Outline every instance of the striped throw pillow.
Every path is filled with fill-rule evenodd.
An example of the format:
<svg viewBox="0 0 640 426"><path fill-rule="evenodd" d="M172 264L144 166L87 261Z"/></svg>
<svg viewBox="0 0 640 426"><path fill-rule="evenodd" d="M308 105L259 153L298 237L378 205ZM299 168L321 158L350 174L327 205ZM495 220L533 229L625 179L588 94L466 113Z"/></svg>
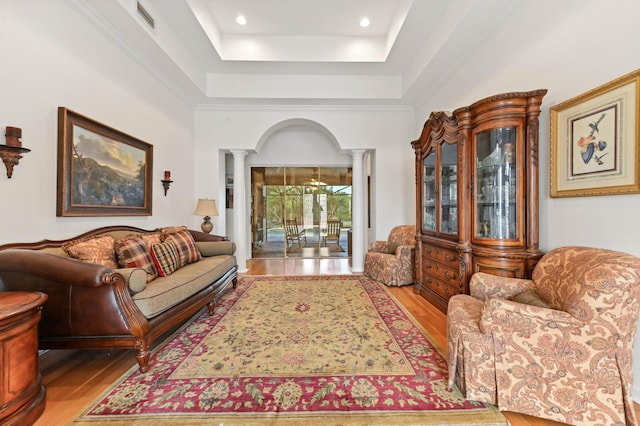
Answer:
<svg viewBox="0 0 640 426"><path fill-rule="evenodd" d="M178 251L180 262L180 268L186 265L201 260L201 255L190 232L186 230L175 232L176 233L166 234L163 239L163 242L169 241L173 242Z"/></svg>
<svg viewBox="0 0 640 426"><path fill-rule="evenodd" d="M179 268L179 257L177 249L175 245L172 241L168 240L167 241L153 245L150 253L159 276L164 277L170 275Z"/></svg>

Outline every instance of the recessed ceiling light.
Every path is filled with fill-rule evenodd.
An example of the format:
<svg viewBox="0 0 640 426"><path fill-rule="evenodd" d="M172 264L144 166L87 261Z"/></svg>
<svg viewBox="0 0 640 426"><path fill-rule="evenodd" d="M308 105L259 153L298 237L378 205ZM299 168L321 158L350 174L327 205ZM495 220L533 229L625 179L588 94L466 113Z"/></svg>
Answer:
<svg viewBox="0 0 640 426"><path fill-rule="evenodd" d="M360 26L364 28L368 27L370 24L370 22L368 18L367 17L363 17L360 21Z"/></svg>
<svg viewBox="0 0 640 426"><path fill-rule="evenodd" d="M237 24L241 25L245 25L247 22L246 18L242 15L238 15L236 19Z"/></svg>

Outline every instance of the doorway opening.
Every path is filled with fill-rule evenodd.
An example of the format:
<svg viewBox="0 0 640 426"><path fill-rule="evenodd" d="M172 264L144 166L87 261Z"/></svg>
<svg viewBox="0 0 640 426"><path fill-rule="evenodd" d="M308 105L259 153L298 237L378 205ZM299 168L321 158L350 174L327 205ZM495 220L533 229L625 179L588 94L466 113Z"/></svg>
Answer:
<svg viewBox="0 0 640 426"><path fill-rule="evenodd" d="M296 167L251 167L251 208L252 258L321 257L349 257L351 252L352 190L352 167Z"/></svg>

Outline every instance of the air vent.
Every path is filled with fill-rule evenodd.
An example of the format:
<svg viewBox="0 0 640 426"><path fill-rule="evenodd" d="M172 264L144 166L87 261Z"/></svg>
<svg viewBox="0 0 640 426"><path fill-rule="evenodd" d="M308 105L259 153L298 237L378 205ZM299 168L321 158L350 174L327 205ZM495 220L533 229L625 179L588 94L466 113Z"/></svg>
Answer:
<svg viewBox="0 0 640 426"><path fill-rule="evenodd" d="M154 19L148 11L142 6L140 2L137 2L137 9L138 13L152 29L155 29L155 21Z"/></svg>

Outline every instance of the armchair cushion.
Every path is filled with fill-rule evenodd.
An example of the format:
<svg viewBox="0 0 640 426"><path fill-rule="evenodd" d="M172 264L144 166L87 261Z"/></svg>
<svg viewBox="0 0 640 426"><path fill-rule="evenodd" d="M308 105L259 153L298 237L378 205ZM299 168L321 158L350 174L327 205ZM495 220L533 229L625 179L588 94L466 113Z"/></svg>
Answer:
<svg viewBox="0 0 640 426"><path fill-rule="evenodd" d="M387 246L387 253L392 254L396 254L396 251L400 244L396 242L389 242Z"/></svg>
<svg viewBox="0 0 640 426"><path fill-rule="evenodd" d="M547 308L551 308L532 288L523 292L517 295L513 299L513 301L523 304L540 307Z"/></svg>

